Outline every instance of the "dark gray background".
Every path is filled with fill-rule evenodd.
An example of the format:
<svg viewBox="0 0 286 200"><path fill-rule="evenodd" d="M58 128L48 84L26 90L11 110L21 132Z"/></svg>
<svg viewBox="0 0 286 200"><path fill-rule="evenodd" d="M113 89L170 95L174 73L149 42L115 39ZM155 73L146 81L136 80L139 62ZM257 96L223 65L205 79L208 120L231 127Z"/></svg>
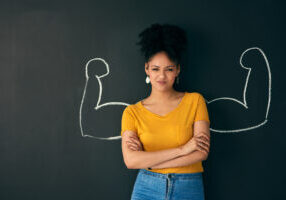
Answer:
<svg viewBox="0 0 286 200"><path fill-rule="evenodd" d="M129 199L136 176L137 170L127 170L123 162L120 139L111 141L82 137L79 124L79 112L85 84L85 65L90 59L98 57L103 59L109 64L110 74L102 79L102 98L100 104L108 102L119 102L134 103L148 95L151 89L145 83L144 62L136 45L139 32L154 22L175 24L185 29L188 37L189 47L183 62L178 91L201 92L207 101L222 97L230 97L242 100L243 89L247 72L240 67L239 58L243 51L252 47L259 47L265 52L271 68L272 82L271 104L267 124L252 130L234 133L221 133L212 131L211 150L208 160L204 162L204 179L206 199L212 200L271 199L285 199L285 116L285 54L285 4L281 1L228 1L199 0L195 1L134 1L130 0L112 1L54 1L19 1L0 1L0 90L1 94L0 107L0 199L125 199ZM258 53L253 52L246 57L245 63L253 68L247 92L248 110L244 110L233 103L208 104L212 129L237 129L254 125L264 120L267 97L268 80L266 74L265 64ZM92 109L98 101L99 85L95 77L90 77L83 109L82 119L84 132L93 136L108 137L120 135L121 115L125 106L111 106L96 111ZM102 74L105 69L101 63L93 63L91 75Z"/></svg>

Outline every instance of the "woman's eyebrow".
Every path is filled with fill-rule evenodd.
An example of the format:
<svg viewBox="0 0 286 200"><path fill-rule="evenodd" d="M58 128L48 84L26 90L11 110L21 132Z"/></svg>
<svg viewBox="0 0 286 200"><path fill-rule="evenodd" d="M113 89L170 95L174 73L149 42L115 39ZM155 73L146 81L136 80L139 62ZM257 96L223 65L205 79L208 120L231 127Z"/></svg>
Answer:
<svg viewBox="0 0 286 200"><path fill-rule="evenodd" d="M171 67L175 67L175 65L170 65L168 66L164 67L166 68ZM155 67L161 67L156 65L155 65L151 65Z"/></svg>

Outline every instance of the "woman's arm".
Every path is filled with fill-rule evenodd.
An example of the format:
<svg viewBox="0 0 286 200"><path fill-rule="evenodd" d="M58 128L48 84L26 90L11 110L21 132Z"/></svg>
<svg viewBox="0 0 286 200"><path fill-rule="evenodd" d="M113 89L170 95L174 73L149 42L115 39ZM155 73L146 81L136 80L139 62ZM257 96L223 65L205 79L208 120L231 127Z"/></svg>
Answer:
<svg viewBox="0 0 286 200"><path fill-rule="evenodd" d="M169 168L181 167L189 165L196 163L200 161L206 160L207 156L205 156L198 151L194 151L194 152L188 154L180 157L175 158L171 160L166 161L156 165L151 166L152 169L156 169Z"/></svg>
<svg viewBox="0 0 286 200"><path fill-rule="evenodd" d="M151 166L152 169L171 168L174 167L180 167L190 165L200 161L206 160L208 156L208 152L207 154L200 151L196 150L186 155L169 160L156 165ZM203 133L206 134L207 137L210 138L209 123L209 122L203 120L199 120L194 123L194 137L199 135L199 133ZM210 140L209 139L208 144L210 144ZM209 149L209 146L206 148Z"/></svg>
<svg viewBox="0 0 286 200"><path fill-rule="evenodd" d="M196 146L194 150L190 151L191 147L194 143L190 143L180 146L176 148L172 148L164 150L149 152L145 152L145 151L128 148L128 143L132 137L137 137L136 133L132 131L125 131L122 135L122 149L125 163L128 169L138 169L151 167L155 169L158 168L164 168L177 167L189 165L207 159L208 155L209 148L209 140L203 142L208 144L208 145L204 147L208 151L203 150L200 146ZM203 121L205 120L201 120L194 123L194 136L200 136L202 133L208 137L206 138L210 138L209 127L209 122ZM133 142L140 144L138 137ZM189 149L188 152L186 152L186 148ZM202 141L202 139L198 139L198 140ZM137 144L134 145L137 146Z"/></svg>
<svg viewBox="0 0 286 200"><path fill-rule="evenodd" d="M147 168L154 165L185 155L185 153L181 147L179 145L179 147L161 150L149 152L132 150L133 149L128 148L127 140L128 141L130 136L132 136L136 135L136 133L132 131L128 130L122 134L122 149L124 161L127 168L132 169L136 169Z"/></svg>

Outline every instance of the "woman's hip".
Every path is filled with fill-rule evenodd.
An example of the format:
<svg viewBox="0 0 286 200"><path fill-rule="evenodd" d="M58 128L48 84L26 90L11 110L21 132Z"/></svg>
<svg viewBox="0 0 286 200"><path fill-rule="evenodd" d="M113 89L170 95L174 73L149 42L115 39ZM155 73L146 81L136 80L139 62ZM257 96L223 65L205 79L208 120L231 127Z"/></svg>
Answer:
<svg viewBox="0 0 286 200"><path fill-rule="evenodd" d="M141 199L139 200L152 199L156 200L159 199L173 199L171 200L180 199L180 200L187 199L193 199L204 200L204 188L203 183L202 172L194 173L172 173L166 174L158 173L150 171L144 169L140 169L137 175L133 189L131 199L134 200Z"/></svg>

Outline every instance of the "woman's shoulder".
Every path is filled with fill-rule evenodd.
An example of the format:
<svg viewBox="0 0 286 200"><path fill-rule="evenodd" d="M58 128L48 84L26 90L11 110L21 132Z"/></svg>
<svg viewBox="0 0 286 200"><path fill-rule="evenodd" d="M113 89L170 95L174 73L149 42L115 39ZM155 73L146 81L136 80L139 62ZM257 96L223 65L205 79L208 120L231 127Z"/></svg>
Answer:
<svg viewBox="0 0 286 200"><path fill-rule="evenodd" d="M129 104L129 105L125 107L125 110L130 113L135 114L137 113L140 107L139 105L140 101L137 102L132 104Z"/></svg>
<svg viewBox="0 0 286 200"><path fill-rule="evenodd" d="M126 106L125 109L125 110L130 111L132 111L134 108L135 104L130 104Z"/></svg>
<svg viewBox="0 0 286 200"><path fill-rule="evenodd" d="M187 92L189 96L194 98L203 97L202 93L198 92Z"/></svg>
<svg viewBox="0 0 286 200"><path fill-rule="evenodd" d="M187 102L191 102L189 103L196 102L200 102L205 100L205 99L202 93L200 92L188 92L188 98Z"/></svg>

